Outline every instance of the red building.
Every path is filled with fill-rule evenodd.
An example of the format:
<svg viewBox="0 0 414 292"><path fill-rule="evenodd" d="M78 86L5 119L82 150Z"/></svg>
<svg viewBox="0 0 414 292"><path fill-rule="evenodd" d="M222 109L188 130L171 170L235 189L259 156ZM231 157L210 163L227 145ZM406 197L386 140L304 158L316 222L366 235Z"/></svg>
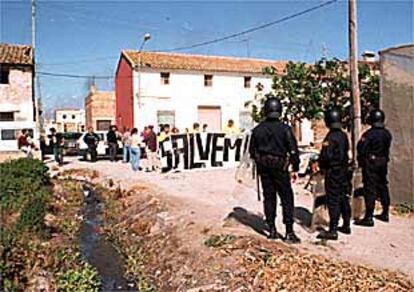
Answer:
<svg viewBox="0 0 414 292"><path fill-rule="evenodd" d="M130 129L134 127L134 118L133 105L134 101L133 90L133 71L134 63L122 52L118 65L116 73L115 83L116 105L116 124L118 129L122 130L125 128L130 128Z"/></svg>

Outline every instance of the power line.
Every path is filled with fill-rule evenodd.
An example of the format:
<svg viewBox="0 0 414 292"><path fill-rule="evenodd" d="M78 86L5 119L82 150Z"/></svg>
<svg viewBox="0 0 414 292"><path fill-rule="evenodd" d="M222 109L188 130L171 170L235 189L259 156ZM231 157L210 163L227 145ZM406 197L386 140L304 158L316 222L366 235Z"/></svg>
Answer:
<svg viewBox="0 0 414 292"><path fill-rule="evenodd" d="M116 77L112 76L103 76L89 75L85 75L69 74L65 73L47 72L41 72L41 71L36 73L39 75L57 77L77 78L86 78L105 79L113 79ZM128 76L129 79L131 77L129 76ZM127 78L127 76L125 77Z"/></svg>
<svg viewBox="0 0 414 292"><path fill-rule="evenodd" d="M235 38L251 33L285 22L300 16L304 15L322 8L333 4L339 0L330 0L309 8L301 11L281 18L258 26L253 27L249 29L218 38L186 46L164 49L152 50L155 52L161 52L182 51L210 45L216 43ZM111 57L103 57L98 60L111 59L115 59L119 57L109 56ZM78 62L81 63L89 60L85 60ZM55 65L53 64L42 64L45 65ZM99 58L94 58L96 60ZM63 65L65 63L60 63ZM75 62L71 62L72 64Z"/></svg>
<svg viewBox="0 0 414 292"><path fill-rule="evenodd" d="M175 51L186 50L195 48L212 44L230 39L237 37L267 28L277 24L279 24L297 17L322 8L326 6L331 5L339 0L331 0L326 2L325 2L307 9L281 18L274 21L257 26L237 33L235 33L222 37L207 41L202 42L187 46L179 47L171 49L163 50L155 50L158 51Z"/></svg>

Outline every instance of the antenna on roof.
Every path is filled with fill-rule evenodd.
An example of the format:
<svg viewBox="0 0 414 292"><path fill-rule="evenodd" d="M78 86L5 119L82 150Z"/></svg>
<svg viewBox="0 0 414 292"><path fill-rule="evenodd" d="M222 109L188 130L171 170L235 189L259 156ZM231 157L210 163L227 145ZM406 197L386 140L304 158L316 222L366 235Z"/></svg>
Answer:
<svg viewBox="0 0 414 292"><path fill-rule="evenodd" d="M322 45L322 56L323 58L327 58L328 54L328 48L325 42L323 42Z"/></svg>
<svg viewBox="0 0 414 292"><path fill-rule="evenodd" d="M250 57L250 45L249 41L250 43L250 38L245 38L247 39L242 39L241 42L245 42L246 44L246 55L249 59Z"/></svg>

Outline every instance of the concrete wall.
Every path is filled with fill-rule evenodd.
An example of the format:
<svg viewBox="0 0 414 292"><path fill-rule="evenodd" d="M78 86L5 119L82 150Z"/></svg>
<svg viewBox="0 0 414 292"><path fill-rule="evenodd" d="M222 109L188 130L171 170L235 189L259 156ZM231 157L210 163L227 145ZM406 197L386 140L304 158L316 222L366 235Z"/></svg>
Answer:
<svg viewBox="0 0 414 292"><path fill-rule="evenodd" d="M414 58L407 56L398 56L398 48L396 55L393 50L381 53L381 105L386 115L386 125L393 135L393 139L391 151L391 159L389 169L389 176L391 200L393 204L400 203L408 203L414 205L414 113ZM413 46L411 55L414 56L414 48Z"/></svg>
<svg viewBox="0 0 414 292"><path fill-rule="evenodd" d="M9 130L13 129L17 132L24 128L32 129L34 132L36 128L34 113L34 106L32 96L32 72L30 67L17 67L15 68L11 67L9 75L9 84L0 84L0 112L15 112L14 121L8 122L0 122L0 134L1 136L1 130ZM0 151L10 151L17 150L17 142L14 140L4 140L0 137Z"/></svg>

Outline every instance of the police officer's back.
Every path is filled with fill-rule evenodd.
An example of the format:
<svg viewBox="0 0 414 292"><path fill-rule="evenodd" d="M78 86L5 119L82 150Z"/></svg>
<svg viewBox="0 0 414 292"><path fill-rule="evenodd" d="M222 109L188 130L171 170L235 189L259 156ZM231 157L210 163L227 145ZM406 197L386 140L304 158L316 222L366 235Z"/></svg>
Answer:
<svg viewBox="0 0 414 292"><path fill-rule="evenodd" d="M342 131L341 116L341 111L337 108L333 108L325 111L325 124L330 129L324 140L319 159L319 166L325 175L325 190L330 221L329 226L329 231L322 231L318 236L319 239L337 240L338 236L338 230L346 234L351 234L350 224L351 214L351 209L348 196L351 182L348 175L349 167L349 158L348 154L349 148L348 136ZM343 221L343 225L338 228L338 224L341 214Z"/></svg>
<svg viewBox="0 0 414 292"><path fill-rule="evenodd" d="M283 217L283 222L286 226L286 241L292 243L296 243L300 242L293 230L293 223L294 199L288 170L289 162L292 166L294 171L299 170L299 155L296 140L289 126L280 121L280 117L282 112L282 106L279 100L275 98L269 98L266 102L264 108L266 119L257 126L253 131L250 144L250 150L251 157L255 160L262 184L264 196L264 209L267 223L269 227L269 238L273 239L277 239L277 233L275 225L276 211L276 193L278 193L282 201Z"/></svg>
<svg viewBox="0 0 414 292"><path fill-rule="evenodd" d="M364 194L366 206L366 213L364 218L355 222L357 225L370 226L374 226L373 216L375 205L376 196L380 196L383 212L377 218L385 222L389 222L389 209L390 201L387 178L389 154L392 138L390 133L384 126L385 116L381 110L375 109L370 112L367 122L372 127L364 133L358 143L357 148L358 156L357 154L358 164L362 169L364 189Z"/></svg>

